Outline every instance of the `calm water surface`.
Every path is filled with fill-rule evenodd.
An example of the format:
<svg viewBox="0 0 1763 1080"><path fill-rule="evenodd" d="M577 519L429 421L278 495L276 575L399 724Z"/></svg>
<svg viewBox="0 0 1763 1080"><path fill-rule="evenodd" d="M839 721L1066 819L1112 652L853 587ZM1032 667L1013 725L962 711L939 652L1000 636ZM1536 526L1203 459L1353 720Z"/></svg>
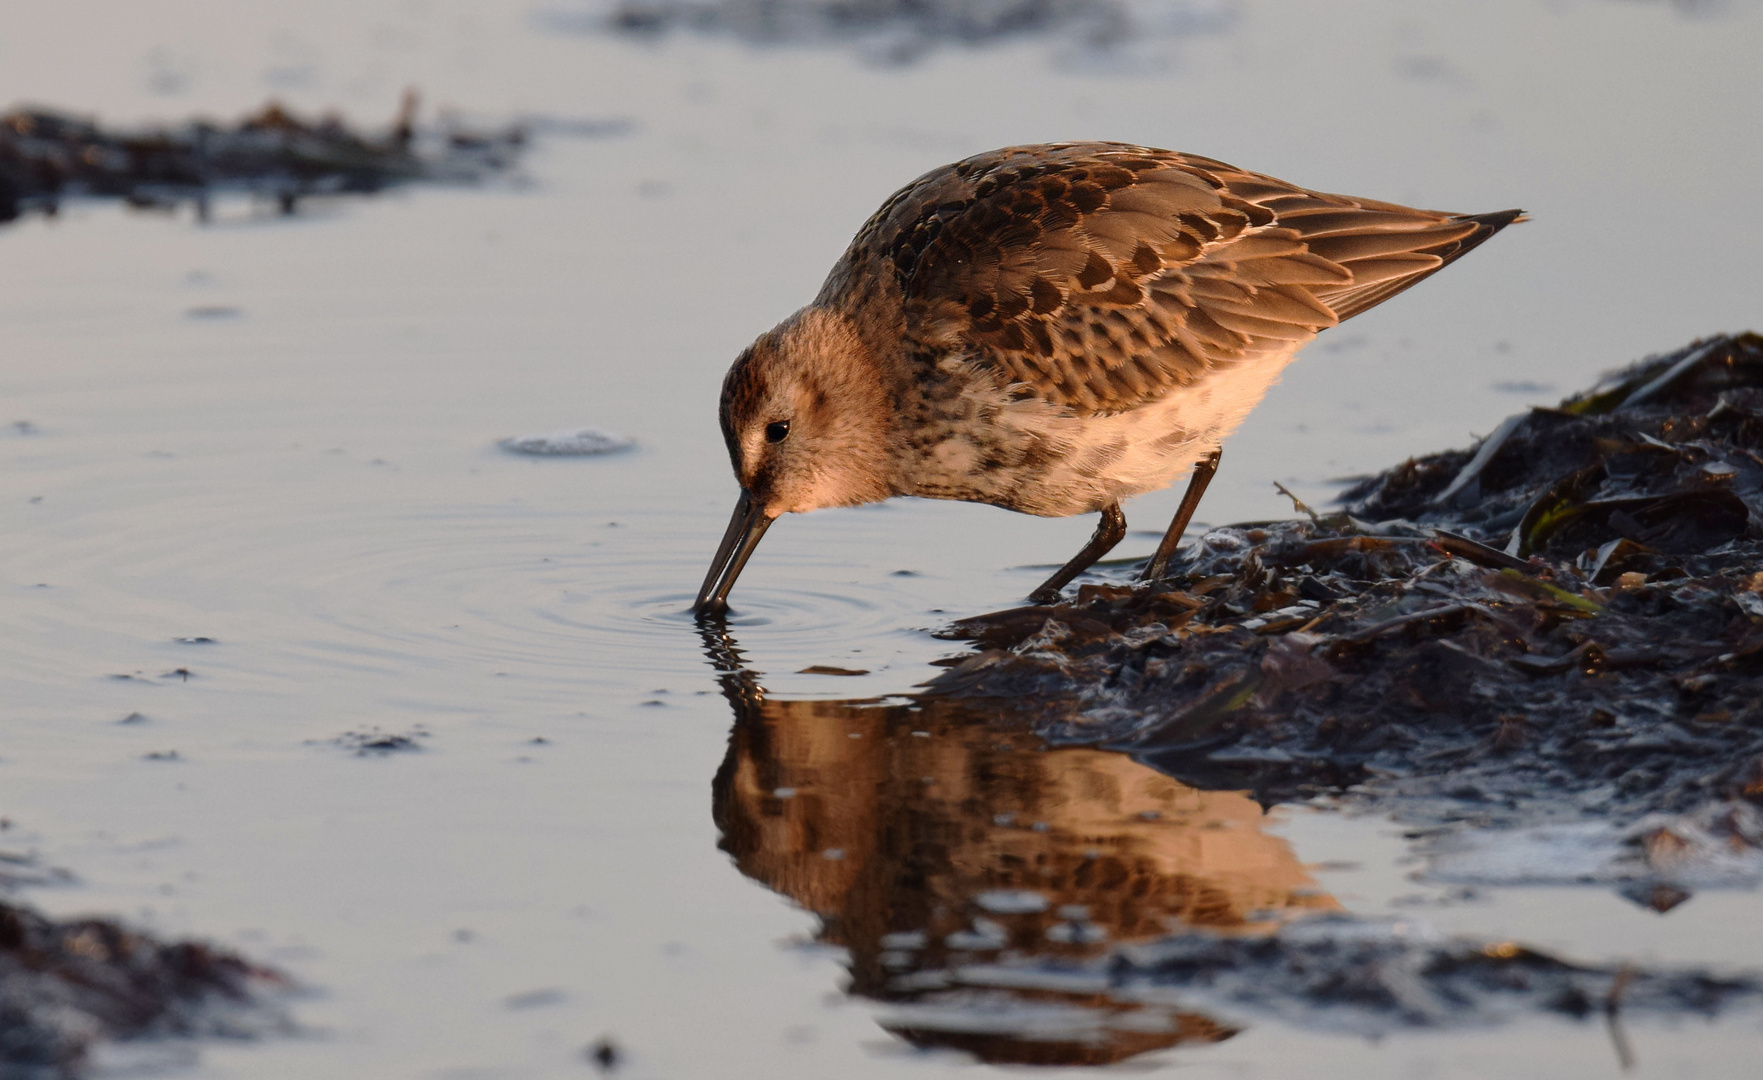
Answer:
<svg viewBox="0 0 1763 1080"><path fill-rule="evenodd" d="M905 502L789 520L774 529L735 592L736 683L684 615L735 494L712 416L721 370L752 336L806 301L859 222L895 187L931 166L998 144L1060 138L1118 138L1202 152L1323 188L1470 211L1525 205L1535 216L1437 279L1318 341L1235 440L1203 513L1216 522L1288 513L1272 480L1321 500L1334 479L1452 444L1637 355L1756 322L1763 258L1758 4L1462 2L1222 6L1228 17L1110 67L1034 41L881 69L842 52L679 39L648 46L555 31L528 5L433 2L218 9L195 3L0 5L0 102L44 101L122 118L239 112L269 95L379 117L406 83L485 116L630 117L625 138L542 137L520 183L317 206L289 221L234 203L211 226L81 204L0 232L0 812L0 845L73 870L77 884L27 894L46 910L114 912L166 933L209 936L283 967L309 986L296 1039L203 1049L189 1076L479 1078L583 1075L582 1046L610 1034L635 1077L923 1077L1024 1058L1024 1023L1080 1060L1221 1076L1611 1076L1617 1065L1601 1026L1520 1019L1494 1029L1384 1037L1074 991L1015 998L978 1028L890 978L945 967L962 906L1029 887L1009 867L1053 866L1045 909L1003 913L1080 957L1088 924L1125 943L1190 923L1250 934L1318 910L1413 917L1442 932L1513 938L1583 959L1763 969L1762 906L1747 888L1708 891L1661 917L1600 888L1483 889L1473 903L1410 876L1422 866L1394 824L1192 790L1116 754L1044 748L1001 718L839 703L907 692L950 647L922 632L954 616L1010 605L1087 537L1091 521L1038 521L980 507ZM1636 1027L1637 1075L1741 1076L1763 1045L1755 1018ZM496 450L496 439L590 424L635 437L637 450L600 459L531 459ZM373 730L412 735L421 751L363 759L335 740ZM1135 905L1076 865L1097 849L1136 875ZM1127 507L1135 527L1157 530L1176 501L1167 492ZM905 912L935 933L928 950L888 936ZM860 677L797 674L815 663L869 671ZM899 847L905 835L946 836L936 851Z"/></svg>

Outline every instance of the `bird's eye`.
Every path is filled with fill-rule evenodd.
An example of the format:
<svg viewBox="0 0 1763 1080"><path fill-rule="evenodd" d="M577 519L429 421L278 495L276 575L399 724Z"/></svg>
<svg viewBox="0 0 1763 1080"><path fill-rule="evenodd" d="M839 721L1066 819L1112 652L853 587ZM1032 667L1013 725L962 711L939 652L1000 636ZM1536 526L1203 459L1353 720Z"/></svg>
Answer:
<svg viewBox="0 0 1763 1080"><path fill-rule="evenodd" d="M789 420L770 422L765 429L766 440L771 443L780 443L788 436L790 428Z"/></svg>

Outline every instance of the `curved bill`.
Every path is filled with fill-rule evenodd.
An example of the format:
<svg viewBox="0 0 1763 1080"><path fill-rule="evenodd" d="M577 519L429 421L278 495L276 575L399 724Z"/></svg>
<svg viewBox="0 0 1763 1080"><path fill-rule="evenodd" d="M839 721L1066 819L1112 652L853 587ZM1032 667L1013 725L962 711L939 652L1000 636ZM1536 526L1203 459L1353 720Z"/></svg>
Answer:
<svg viewBox="0 0 1763 1080"><path fill-rule="evenodd" d="M730 522L691 610L696 616L721 615L727 612L726 598L741 571L773 519L749 491L743 488Z"/></svg>

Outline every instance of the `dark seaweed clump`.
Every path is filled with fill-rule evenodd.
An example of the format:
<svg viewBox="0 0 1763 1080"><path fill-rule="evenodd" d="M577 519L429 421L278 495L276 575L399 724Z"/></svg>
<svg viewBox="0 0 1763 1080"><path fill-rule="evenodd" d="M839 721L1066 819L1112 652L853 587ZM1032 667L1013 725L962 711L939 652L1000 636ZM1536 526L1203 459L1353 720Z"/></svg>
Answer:
<svg viewBox="0 0 1763 1080"><path fill-rule="evenodd" d="M1189 549L1176 577L1154 589L1087 584L1071 602L964 619L946 632L980 647L929 685L931 694L1011 699L1040 710L1042 728L1060 739L1113 745L1199 786L1248 788L1268 802L1354 789L1355 796L1398 801L1408 815L1492 823L1592 813L1619 823L1725 800L1763 802L1763 393L1763 337L1718 336L1615 373L1586 393L1512 418L1474 448L1411 460L1350 489L1339 514L1210 531Z"/></svg>
<svg viewBox="0 0 1763 1080"><path fill-rule="evenodd" d="M162 942L104 919L54 920L26 907L0 902L0 1076L22 1080L59 1080L79 1075L94 1046L101 1042L181 1036L250 1037L287 1027L286 1017L268 999L288 985L280 975L227 951L195 942Z"/></svg>
<svg viewBox="0 0 1763 1080"><path fill-rule="evenodd" d="M69 198L119 198L136 207L169 210L188 203L205 219L214 194L242 192L276 201L283 213L294 213L300 200L309 196L375 192L410 181L472 181L512 167L527 140L523 128L478 132L455 126L428 132L417 127L415 95L408 95L399 117L381 133L356 130L334 114L317 119L302 118L275 102L231 125L198 120L179 126L128 131L105 128L93 120L47 109L22 109L0 116L0 223L33 211L52 214Z"/></svg>
<svg viewBox="0 0 1763 1080"><path fill-rule="evenodd" d="M427 739L430 733L420 726L406 733L389 732L373 727L365 731L347 731L328 742L352 752L359 757L384 756L396 753L416 752L423 749L423 745L419 740Z"/></svg>

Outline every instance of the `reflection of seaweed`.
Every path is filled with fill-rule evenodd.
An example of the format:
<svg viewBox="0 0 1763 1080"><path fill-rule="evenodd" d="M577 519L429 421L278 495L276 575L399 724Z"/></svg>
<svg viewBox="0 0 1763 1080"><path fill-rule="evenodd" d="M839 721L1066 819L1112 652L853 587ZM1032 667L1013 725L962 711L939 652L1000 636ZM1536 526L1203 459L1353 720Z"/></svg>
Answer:
<svg viewBox="0 0 1763 1080"><path fill-rule="evenodd" d="M680 29L732 37L755 44L853 43L879 61L911 61L939 44L975 46L1034 36L1058 37L1100 50L1120 49L1146 37L1216 32L1233 22L1235 8L1222 0L863 0L619 0L614 5L582 11L552 10L547 21L558 29L605 31L630 35L656 35Z"/></svg>
<svg viewBox="0 0 1763 1080"><path fill-rule="evenodd" d="M1478 449L1415 459L1350 491L1350 512L1318 520L1214 530L1191 549L1182 577L1161 591L1086 585L1071 605L1019 609L968 620L950 631L984 650L939 677L931 691L964 697L1040 695L1047 729L1064 738L1125 746L1188 779L1250 786L1272 799L1380 780L1356 796L1398 801L1405 812L1432 819L1525 822L1543 813L1589 814L1624 825L1653 812L1683 813L1724 798L1763 801L1763 415L1763 337L1721 337L1639 365L1555 409L1536 409L1505 424ZM1751 828L1727 830L1749 851Z"/></svg>
<svg viewBox="0 0 1763 1080"><path fill-rule="evenodd" d="M1414 940L1400 925L1333 916L1301 924L1269 941L1184 935L1137 949L1116 963L1111 974L1122 983L1195 988L1208 1000L1269 1011L1292 1020L1377 1032L1402 1027L1444 1027L1485 1023L1495 1011L1508 1015L1520 1009L1584 1019L1618 999L1624 1012L1712 1016L1741 1004L1754 1007L1763 997L1763 984L1751 977L1723 978L1700 972L1645 971L1626 965L1604 967L1575 964L1507 942L1472 943Z"/></svg>
<svg viewBox="0 0 1763 1080"><path fill-rule="evenodd" d="M1573 964L1508 942L1441 941L1411 923L1352 917L1314 883L1285 841L1262 832L1263 808L1240 792L1197 790L1122 754L1083 748L1051 749L1031 732L1032 719L1001 704L926 699L913 704L771 700L726 633L704 631L708 652L736 715L727 756L714 782L713 812L726 849L742 871L819 916L818 940L847 950L852 993L882 1003L882 1025L915 1045L956 1048L999 1063L1103 1064L1162 1048L1228 1039L1237 1028L1218 1016L1266 1017L1366 1032L1496 1022L1527 1013L1589 1018L1601 1007L1661 1015L1713 1015L1763 996L1754 979Z"/></svg>

